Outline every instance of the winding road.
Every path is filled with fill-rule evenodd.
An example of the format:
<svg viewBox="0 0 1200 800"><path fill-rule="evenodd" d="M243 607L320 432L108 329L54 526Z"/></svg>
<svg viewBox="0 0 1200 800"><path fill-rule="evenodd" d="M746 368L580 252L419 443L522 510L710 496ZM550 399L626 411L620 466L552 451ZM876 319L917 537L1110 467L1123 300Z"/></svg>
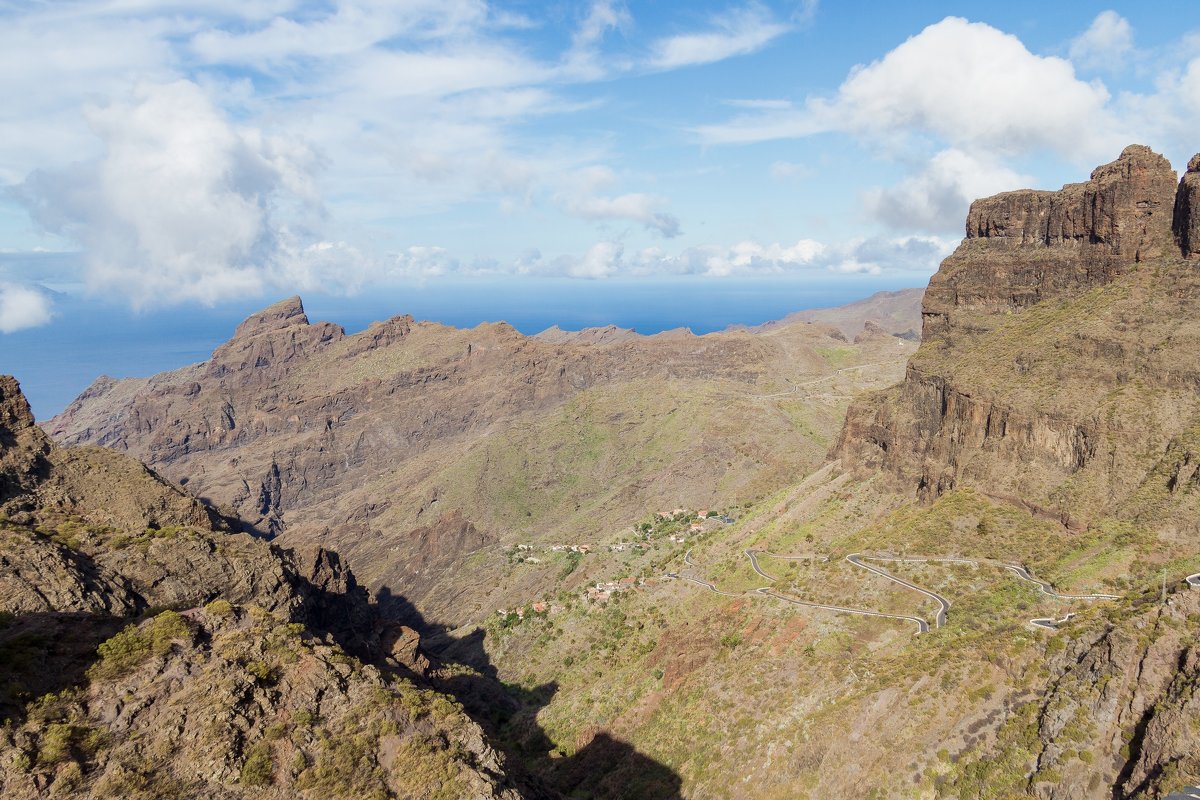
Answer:
<svg viewBox="0 0 1200 800"><path fill-rule="evenodd" d="M828 381L835 378L842 373L875 367L890 366L895 362L888 361L863 364L840 368L828 374L815 379L792 385L790 389L780 392L746 396L752 399L768 399L787 396L798 392L802 389Z"/></svg>
<svg viewBox="0 0 1200 800"><path fill-rule="evenodd" d="M923 618L841 606L811 602L778 593L767 587L760 587L754 590L754 594L771 597L791 604L851 614L908 621L917 625L918 633L926 633L929 629L928 624ZM773 582L777 579L763 571L757 560L757 555L761 554L784 560L810 560L828 562L828 556L805 555L785 556L758 550L747 549L743 552L748 557L755 572ZM746 592L724 592L710 582L685 575L679 573L679 578L704 586L714 593L725 596L754 596ZM684 556L685 563L694 567L698 566L691 558L690 548Z"/></svg>
<svg viewBox="0 0 1200 800"><path fill-rule="evenodd" d="M846 556L845 561L933 600L939 605L933 623L934 630L945 626L951 603L946 597L899 577L880 567L865 563L865 561L905 563L959 563L973 566L988 565L1009 571L1019 579L1036 585L1043 594L1060 600L1118 600L1121 596L1106 594L1063 594L1055 591L1052 585L1035 577L1024 566L988 559L917 556L908 557L876 556L855 553ZM771 597L791 604L851 614L900 620L915 623L918 634L927 632L931 629L928 621L920 617L806 601L780 593L767 586L754 589L753 594ZM828 557L811 554L782 555L763 550L749 548L743 551L755 573L773 583L779 579L764 570L759 561L759 555L782 560L829 561ZM1074 617L1074 612L1060 618L1035 618L1028 621L1030 625L1053 631ZM713 583L695 577L671 574L702 586L717 594L725 596L752 596L751 592L728 592L721 590ZM1187 585L1200 589L1200 573L1186 577ZM688 566L697 567L690 549L685 553L684 561Z"/></svg>
<svg viewBox="0 0 1200 800"><path fill-rule="evenodd" d="M863 562L863 558L871 558L857 553L846 556L846 561L883 577L891 581L929 597L939 604L939 608L935 617L935 628L940 628L945 624L950 604L948 599L932 591L900 578L881 568L872 566ZM875 558L871 560L906 560L904 559L890 559Z"/></svg>
<svg viewBox="0 0 1200 800"><path fill-rule="evenodd" d="M1030 624L1042 628L1050 630L1057 630L1059 626L1066 623L1075 616L1075 613L1068 613L1063 617L1056 620L1052 618L1035 618L1030 620Z"/></svg>

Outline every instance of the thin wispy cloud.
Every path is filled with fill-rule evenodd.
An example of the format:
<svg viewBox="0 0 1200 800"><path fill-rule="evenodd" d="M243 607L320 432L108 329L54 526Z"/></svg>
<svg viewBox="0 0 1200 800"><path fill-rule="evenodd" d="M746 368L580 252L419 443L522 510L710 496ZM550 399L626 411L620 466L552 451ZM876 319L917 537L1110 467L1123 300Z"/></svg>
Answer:
<svg viewBox="0 0 1200 800"><path fill-rule="evenodd" d="M567 214L584 219L600 221L625 221L639 224L668 238L680 235L680 221L667 211L668 202L663 198L644 193L630 193L612 196L604 193L618 183L617 176L610 169L600 166L593 166L579 171L569 178L567 187L557 195L557 203Z"/></svg>
<svg viewBox="0 0 1200 800"><path fill-rule="evenodd" d="M670 69L711 63L757 51L792 28L789 24L777 20L772 12L759 4L752 4L722 14L712 19L712 28L706 31L685 33L663 38L654 43L651 48L650 65L659 69Z"/></svg>
<svg viewBox="0 0 1200 800"><path fill-rule="evenodd" d="M389 279L511 275L604 279L669 275L714 278L846 274L923 273L931 270L954 249L955 240L933 236L875 236L830 243L806 238L790 243L743 240L728 245L708 244L670 250L660 245L634 249L617 239L605 239L593 242L579 253L547 256L537 249L530 249L508 264L489 259L463 259L442 247L416 246L394 255L385 271Z"/></svg>

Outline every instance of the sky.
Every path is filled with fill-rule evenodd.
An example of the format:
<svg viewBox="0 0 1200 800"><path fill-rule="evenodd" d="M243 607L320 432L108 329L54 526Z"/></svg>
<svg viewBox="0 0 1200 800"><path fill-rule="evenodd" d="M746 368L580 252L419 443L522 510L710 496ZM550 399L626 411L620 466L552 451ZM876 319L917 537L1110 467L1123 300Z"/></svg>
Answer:
<svg viewBox="0 0 1200 800"><path fill-rule="evenodd" d="M1134 142L1146 143L1181 167L1200 144L1200 18L1191 2L861 2L821 0L703 2L412 0L0 0L0 292L0 363L7 335L67 323L80 302L112 310L114 320L170 310L222 309L302 292L369 301L401 286L453 285L465 294L512 281L536 295L544 281L569 281L584 295L602 282L654 293L668 278L714 294L747 279L823 286L843 277L856 288L922 285L959 240L970 199L1020 187L1052 188L1078 180Z"/></svg>

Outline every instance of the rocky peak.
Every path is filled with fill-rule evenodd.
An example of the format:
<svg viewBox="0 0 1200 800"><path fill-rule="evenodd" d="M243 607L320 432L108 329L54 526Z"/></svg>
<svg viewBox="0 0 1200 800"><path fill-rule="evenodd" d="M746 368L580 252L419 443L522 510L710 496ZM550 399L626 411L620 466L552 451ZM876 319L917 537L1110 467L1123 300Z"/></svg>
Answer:
<svg viewBox="0 0 1200 800"><path fill-rule="evenodd" d="M18 381L13 376L3 375L0 379L0 436L5 438L15 437L18 433L34 426L34 418L30 407L20 388Z"/></svg>
<svg viewBox="0 0 1200 800"><path fill-rule="evenodd" d="M1001 314L1109 282L1141 261L1178 255L1175 219L1190 212L1176 208L1177 178L1169 162L1143 145L1131 145L1114 161L1096 168L1087 182L1066 185L1058 191L1020 190L978 200L971 205L966 224L966 239L942 265L925 293L923 314L924 336L949 336L955 332L985 329Z"/></svg>
<svg viewBox="0 0 1200 800"><path fill-rule="evenodd" d="M1191 258L1200 254L1200 154L1196 154L1189 162L1185 173L1180 180L1174 208L1174 228L1182 253L1186 257Z"/></svg>
<svg viewBox="0 0 1200 800"><path fill-rule="evenodd" d="M303 307L300 296L293 296L276 303L250 316L239 325L235 331L234 340L296 326L306 326L310 324Z"/></svg>
<svg viewBox="0 0 1200 800"><path fill-rule="evenodd" d="M36 425L31 409L16 379L11 376L0 375L0 504L26 491L37 474L45 471L45 458L51 447L48 436Z"/></svg>
<svg viewBox="0 0 1200 800"><path fill-rule="evenodd" d="M305 313L300 296L294 296L272 305L250 316L236 329L234 337L215 351L208 367L208 375L220 378L231 373L243 373L260 382L272 382L278 379L289 363L298 357L343 338L345 334L343 327L326 322L310 323Z"/></svg>
<svg viewBox="0 0 1200 800"><path fill-rule="evenodd" d="M999 194L973 202L967 219L966 237L1002 240L1004 244L1031 247L1051 247L1061 245L1081 245L1133 260L1166 254L1172 241L1172 220L1167 210L1173 209L1176 189L1176 176L1169 162L1145 146L1131 145L1125 149L1117 160L1096 168L1087 182L1067 185L1058 191L1023 190Z"/></svg>
<svg viewBox="0 0 1200 800"><path fill-rule="evenodd" d="M1093 172L1090 180L1055 192L1010 192L973 203L968 221L968 236L931 279L923 307L925 336L901 386L851 405L836 455L854 468L881 466L926 500L967 485L1078 529L1134 496L1129 493L1161 473L1170 476L1164 494L1189 483L1182 463L1193 464L1191 438L1200 369L1194 357L1200 332L1194 322L1200 281L1190 257L1200 250L1200 157L1194 158L1180 183L1163 157L1136 145Z"/></svg>

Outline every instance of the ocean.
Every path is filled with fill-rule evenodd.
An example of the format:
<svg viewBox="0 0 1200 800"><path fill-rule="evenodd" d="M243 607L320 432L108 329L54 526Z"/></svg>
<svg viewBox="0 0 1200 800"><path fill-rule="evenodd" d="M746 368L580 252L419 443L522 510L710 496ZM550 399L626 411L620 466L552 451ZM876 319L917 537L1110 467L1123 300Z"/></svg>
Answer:
<svg viewBox="0 0 1200 800"><path fill-rule="evenodd" d="M591 281L529 278L439 280L369 292L350 297L313 293L302 296L309 319L340 323L350 333L362 330L372 322L403 314L460 327L471 327L485 321L505 321L529 335L556 324L565 329L613 324L647 334L684 326L701 335L737 324L756 325L803 309L841 305L883 290L893 290L925 283L919 276L835 276L816 278L812 275L801 278L712 279L682 278ZM66 293L56 299L56 318L46 326L0 336L0 373L16 375L39 420L58 413L99 376L125 377L150 375L207 359L213 350L230 337L239 321L284 295L224 303L213 308L179 306L136 313L121 304Z"/></svg>

